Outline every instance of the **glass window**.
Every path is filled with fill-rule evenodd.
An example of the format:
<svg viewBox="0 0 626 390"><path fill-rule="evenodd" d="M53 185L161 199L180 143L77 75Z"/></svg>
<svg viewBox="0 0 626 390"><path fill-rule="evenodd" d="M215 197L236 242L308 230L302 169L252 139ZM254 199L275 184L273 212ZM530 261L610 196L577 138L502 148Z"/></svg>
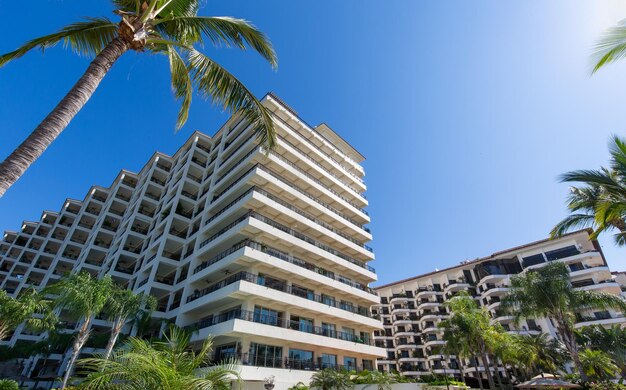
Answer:
<svg viewBox="0 0 626 390"><path fill-rule="evenodd" d="M279 322L281 316L279 312L277 311L258 306L255 306L254 313L254 321L260 323L277 326L280 325Z"/></svg>
<svg viewBox="0 0 626 390"><path fill-rule="evenodd" d="M237 354L236 348L236 344L235 343L231 343L231 344L220 345L220 346L215 347L215 359L216 361L220 361L238 357Z"/></svg>
<svg viewBox="0 0 626 390"><path fill-rule="evenodd" d="M354 357L349 357L345 356L344 359L344 363L343 363L346 369L351 370L356 369L356 358Z"/></svg>
<svg viewBox="0 0 626 390"><path fill-rule="evenodd" d="M333 324L326 323L322 323L322 333L324 336L335 337L336 337L336 326Z"/></svg>
<svg viewBox="0 0 626 390"><path fill-rule="evenodd" d="M337 359L336 355L328 354L322 354L321 360L321 364L322 368L335 368L337 364Z"/></svg>
<svg viewBox="0 0 626 390"><path fill-rule="evenodd" d="M282 367L282 347L255 343L251 343L249 352L251 364L255 366L268 367Z"/></svg>
<svg viewBox="0 0 626 390"><path fill-rule="evenodd" d="M313 365L313 351L308 351L296 349L289 349L289 364L290 368L297 369L310 369L314 368Z"/></svg>
<svg viewBox="0 0 626 390"><path fill-rule="evenodd" d="M296 330L309 333L313 333L314 326L313 325L313 320L308 318L296 316L291 316L290 323L290 328Z"/></svg>
<svg viewBox="0 0 626 390"><path fill-rule="evenodd" d="M324 294L322 294L322 302L327 305L335 307L336 306L335 301L336 300L332 297Z"/></svg>

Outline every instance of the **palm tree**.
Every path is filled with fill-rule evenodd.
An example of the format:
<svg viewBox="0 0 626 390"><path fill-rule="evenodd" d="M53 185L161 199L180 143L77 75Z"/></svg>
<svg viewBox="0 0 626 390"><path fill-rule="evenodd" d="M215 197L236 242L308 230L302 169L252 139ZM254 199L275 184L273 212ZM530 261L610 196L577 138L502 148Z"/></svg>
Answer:
<svg viewBox="0 0 626 390"><path fill-rule="evenodd" d="M577 335L579 343L589 349L594 349L606 352L620 369L622 377L626 378L626 328L621 328L618 324L608 328L603 326L598 325L594 326L588 326L581 329Z"/></svg>
<svg viewBox="0 0 626 390"><path fill-rule="evenodd" d="M444 328L444 341L449 341L457 345L465 345L468 351L472 351L476 363L480 357L486 373L490 389L494 389L495 386L491 372L488 357L488 348L486 338L486 334L491 327L489 315L485 308L480 308L474 299L465 292L463 292L454 297L445 304L449 307L451 313L449 317L439 323L439 327ZM475 364L476 371L481 388L483 388L478 369L478 364Z"/></svg>
<svg viewBox="0 0 626 390"><path fill-rule="evenodd" d="M586 228L592 228L593 232L589 238L595 239L604 231L619 230L614 239L618 246L626 245L626 141L616 136L612 136L609 147L611 156L610 168L602 168L598 170L579 170L566 173L560 176L561 182L574 182L585 183L580 187L571 187L567 202L567 206L571 214L558 223L550 233L553 238L561 236L571 229Z"/></svg>
<svg viewBox="0 0 626 390"><path fill-rule="evenodd" d="M459 333L455 333L451 332L444 333L444 339L446 343L443 347L443 352L447 355L452 355L456 356L462 381L465 383L465 377L463 361L466 358L471 358L470 346L463 334ZM476 365L476 373L479 375L478 367ZM479 380L479 384L482 389L482 381ZM447 326L445 322L444 325L438 325L441 327Z"/></svg>
<svg viewBox="0 0 626 390"><path fill-rule="evenodd" d="M538 270L530 270L523 274L517 275L511 278L511 289L508 294L503 300L503 306L509 309L518 321L523 318L549 318L555 324L559 338L569 353L583 381L588 381L581 364L574 332L574 324L576 320L576 313L592 310L603 310L611 308L626 311L626 301L617 295L574 289L569 281L569 271L565 264L557 262L552 262Z"/></svg>
<svg viewBox="0 0 626 390"><path fill-rule="evenodd" d="M66 387L73 370L76 360L89 337L90 333L90 326L94 317L102 312L109 299L109 295L112 289L112 280L109 275L101 279L95 279L87 272L83 272L78 274L72 274L56 283L44 289L44 292L56 295L55 304L58 309L66 311L70 315L77 321L83 321L73 343L71 356L67 364L62 385L62 390Z"/></svg>
<svg viewBox="0 0 626 390"><path fill-rule="evenodd" d="M606 380L613 379L619 370L619 369L612 361L608 354L602 351L586 349L580 352L580 356L581 362L586 375L593 380Z"/></svg>
<svg viewBox="0 0 626 390"><path fill-rule="evenodd" d="M194 351L190 341L190 334L172 325L163 340L153 342L133 337L129 338L123 347L115 350L109 360L103 357L82 359L79 365L87 376L79 388L96 390L101 389L121 388L132 390L202 390L206 389L229 390L232 380L240 380L236 362L228 362L213 366L207 368L213 344L211 337L204 341L198 350Z"/></svg>
<svg viewBox="0 0 626 390"><path fill-rule="evenodd" d="M311 378L309 386L312 388L316 388L320 390L330 390L334 389L339 390L346 390L352 387L352 383L347 373L337 371L332 369L327 368L319 371L314 374Z"/></svg>
<svg viewBox="0 0 626 390"><path fill-rule="evenodd" d="M392 384L399 383L396 377L386 372L364 370L354 377L352 380L355 384L361 384L370 385L363 388L368 388L372 385L376 386L377 390L388 390L392 388Z"/></svg>
<svg viewBox="0 0 626 390"><path fill-rule="evenodd" d="M119 336L128 319L145 313L149 316L156 306L156 299L150 295L138 294L134 294L131 290L125 289L115 286L110 295L105 312L108 318L112 323L111 334L105 350L104 358L108 359L111 354Z"/></svg>
<svg viewBox="0 0 626 390"><path fill-rule="evenodd" d="M555 374L564 366L567 360L567 352L559 341L555 339L551 339L546 333L542 333L535 335L521 335L517 336L515 346L522 352L531 376L544 372L548 372Z"/></svg>
<svg viewBox="0 0 626 390"><path fill-rule="evenodd" d="M13 332L18 325L25 322L27 326L39 330L50 330L54 328L57 322L57 318L52 309L52 301L43 297L33 289L27 289L16 298L10 297L5 290L0 290L0 341L4 339Z"/></svg>
<svg viewBox="0 0 626 390"><path fill-rule="evenodd" d="M207 17L198 15L200 0L111 0L115 8L114 12L120 19L115 22L104 17L88 18L61 28L58 32L31 40L19 48L0 57L0 67L36 48L45 49L62 42L75 53L95 57L83 75L55 108L35 129L0 165L0 197L48 147L86 103L115 62L129 50L167 56L169 62L174 96L182 101L176 124L177 128L182 127L187 120L194 87L202 96L210 98L217 105L241 114L253 127L260 141L265 143L269 148L273 147L275 140L274 128L269 113L252 93L235 77L213 60L197 49L207 43L217 46L235 47L243 50L248 46L256 51L274 67L278 64L276 55L267 37L247 21L226 17Z"/></svg>

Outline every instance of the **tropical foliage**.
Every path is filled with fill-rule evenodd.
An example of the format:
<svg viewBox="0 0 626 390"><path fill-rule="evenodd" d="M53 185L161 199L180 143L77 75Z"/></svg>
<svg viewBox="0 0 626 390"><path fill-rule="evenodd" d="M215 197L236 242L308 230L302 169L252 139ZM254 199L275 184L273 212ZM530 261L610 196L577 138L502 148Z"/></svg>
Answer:
<svg viewBox="0 0 626 390"><path fill-rule="evenodd" d="M134 318L146 312L149 316L156 307L156 299L150 295L136 294L130 290L122 288L118 286L113 286L104 312L112 323L111 332L109 340L105 352L104 357L106 360L110 356L120 334L130 318Z"/></svg>
<svg viewBox="0 0 626 390"><path fill-rule="evenodd" d="M57 319L52 309L52 302L44 297L33 289L29 289L20 294L17 298L13 298L4 290L0 290L0 340L4 339L15 330L17 326L23 323L32 328L38 330L54 329Z"/></svg>
<svg viewBox="0 0 626 390"><path fill-rule="evenodd" d="M576 335L578 343L588 349L603 351L608 354L614 364L620 369L622 378L626 378L626 328L622 328L618 325L609 328L597 325L598 326L588 326L581 329Z"/></svg>
<svg viewBox="0 0 626 390"><path fill-rule="evenodd" d="M601 168L597 170L579 170L566 173L560 176L563 182L572 182L583 183L583 186L570 186L570 193L567 202L567 206L571 214L561 221L551 230L551 237L558 237L573 229L586 228L593 228L592 239L596 239L600 233L617 230L614 239L616 244L622 246L626 244L626 144L623 138L613 136L609 146L611 159L609 168Z"/></svg>
<svg viewBox="0 0 626 390"><path fill-rule="evenodd" d="M235 362L227 362L213 366L208 366L213 343L211 338L205 340L197 350L192 349L191 334L172 325L163 340L149 341L133 337L129 338L123 347L114 350L109 359L101 357L83 359L79 361L82 374L86 375L85 381L79 386L82 389L162 390L203 390L207 389L226 390L231 389L231 382L240 380Z"/></svg>
<svg viewBox="0 0 626 390"><path fill-rule="evenodd" d="M30 40L18 49L0 56L0 67L34 49L47 49L61 42L75 53L94 58L84 74L55 108L37 127L0 165L0 197L45 150L64 129L92 95L104 77L119 58L129 51L161 55L168 59L171 76L171 82L175 98L182 102L176 123L177 128L182 127L187 120L194 89L202 96L211 99L214 104L237 113L248 120L261 141L271 148L275 141L275 133L270 115L260 102L239 80L201 50L207 45L233 47L241 49L252 48L273 66L277 66L277 58L271 44L264 34L247 21L228 17L210 17L198 15L201 2L197 0L112 0L117 21L102 17L91 17L64 27L57 32Z"/></svg>
<svg viewBox="0 0 626 390"><path fill-rule="evenodd" d="M591 380L606 380L613 379L619 370L617 366L612 361L608 354L602 351L586 349L580 352L580 358L583 369L587 377Z"/></svg>
<svg viewBox="0 0 626 390"><path fill-rule="evenodd" d="M63 379L62 388L66 387L73 370L76 360L89 337L91 323L94 317L102 312L109 299L113 286L112 280L109 276L99 279L94 278L87 272L83 272L78 274L72 274L45 289L44 292L56 296L54 300L56 308L66 313L75 320L82 323L74 340L72 347L72 354L68 362Z"/></svg>
<svg viewBox="0 0 626 390"><path fill-rule="evenodd" d="M454 297L446 303L450 310L450 315L447 319L440 322L438 326L444 329L444 340L452 345L452 350L458 350L462 355L469 355L476 361L481 360L484 367L489 367L487 335L491 330L490 317L485 308L481 308L473 298L466 293L462 293ZM495 385L490 370L486 370L487 377L490 389L494 389ZM478 374L478 364L476 364L476 369ZM482 383L479 382L482 389Z"/></svg>
<svg viewBox="0 0 626 390"><path fill-rule="evenodd" d="M328 368L315 372L311 379L309 386L321 390L329 390L333 389L338 390L346 390L352 387L353 383L350 378L350 374L346 371L338 371Z"/></svg>
<svg viewBox="0 0 626 390"><path fill-rule="evenodd" d="M593 66L592 73L594 73L605 66L609 64L625 58L626 56L626 19L621 21L615 26L607 30L596 45L594 49L593 58Z"/></svg>
<svg viewBox="0 0 626 390"><path fill-rule="evenodd" d="M576 313L594 309L601 310L612 308L622 311L626 311L626 301L617 295L574 289L570 282L568 268L563 263L554 262L542 267L540 272L531 270L511 278L511 289L508 295L503 300L504 307L508 308L518 321L524 318L550 318L555 325L560 340L567 350L579 373L581 378L585 383L588 379L581 363L574 331L574 324L576 320Z"/></svg>
<svg viewBox="0 0 626 390"><path fill-rule="evenodd" d="M18 383L12 380L6 379L0 379L0 390L19 390L19 386Z"/></svg>

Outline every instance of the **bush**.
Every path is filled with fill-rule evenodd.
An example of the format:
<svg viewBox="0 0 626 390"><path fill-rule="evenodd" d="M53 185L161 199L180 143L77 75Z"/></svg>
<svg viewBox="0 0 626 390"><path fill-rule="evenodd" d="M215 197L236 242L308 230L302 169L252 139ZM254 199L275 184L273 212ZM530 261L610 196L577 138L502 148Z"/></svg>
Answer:
<svg viewBox="0 0 626 390"><path fill-rule="evenodd" d="M626 385L617 383L607 382L591 382L593 383L589 383L589 390L626 390Z"/></svg>
<svg viewBox="0 0 626 390"><path fill-rule="evenodd" d="M305 385L303 382L299 382L293 386L289 387L288 390L309 390L309 386Z"/></svg>
<svg viewBox="0 0 626 390"><path fill-rule="evenodd" d="M19 386L17 382L13 380L5 379L0 379L0 390L19 390Z"/></svg>

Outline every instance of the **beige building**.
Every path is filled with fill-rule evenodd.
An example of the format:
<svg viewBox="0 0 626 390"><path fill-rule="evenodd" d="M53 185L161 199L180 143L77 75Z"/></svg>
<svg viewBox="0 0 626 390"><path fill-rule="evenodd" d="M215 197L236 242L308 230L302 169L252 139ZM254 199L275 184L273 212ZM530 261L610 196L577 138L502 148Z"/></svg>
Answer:
<svg viewBox="0 0 626 390"><path fill-rule="evenodd" d="M375 361L387 352L374 344L372 333L383 328L381 322L370 314L370 307L380 299L368 285L376 280L375 270L368 264L375 256L366 243L371 240L362 165L364 157L324 123L313 128L271 93L262 102L271 111L278 134L277 147L267 154L259 145L248 124L237 117L230 118L213 137L196 132L172 157L156 152L139 172L122 171L109 187L92 187L83 200L67 199L60 212L46 211L38 222L24 222L20 231L5 233L0 245L0 287L15 295L25 288L46 286L68 272L87 271L95 275L111 274L115 281L139 293L148 293L159 299L154 319L163 319L197 331L193 337L197 342L213 334L216 360L235 356L242 364L242 379L259 386L266 375L276 375L277 390L308 378L321 367L376 368ZM67 351L25 360L20 368L23 374L34 376L61 376ZM46 336L19 328L6 344L37 341ZM94 340L107 331L108 324L98 318L93 324ZM157 333L164 326L155 320L151 331ZM77 329L78 324L66 322L67 333Z"/></svg>
<svg viewBox="0 0 626 390"><path fill-rule="evenodd" d="M384 329L375 333L376 345L387 350L387 357L378 361L378 370L395 371L414 377L431 373L454 375L460 378L463 374L467 379L477 378L474 362L467 360L460 361L454 356L444 356L442 350L445 343L442 338L443 332L437 325L449 315L444 303L460 291L467 291L491 313L492 321L501 323L509 332L524 333L546 332L554 336L555 328L547 319L529 319L517 325L513 323L513 318L500 308L502 297L508 292L511 276L529 269L537 269L552 261L564 262L570 268L571 282L575 288L621 294L626 277L623 273L612 275L597 241L590 240L588 230L581 230L555 240L543 240L495 253L490 256L472 261L463 261L460 265L388 284L376 288L381 300L380 304L373 308L373 313L383 321ZM598 324L609 326L615 324L626 325L624 314L609 310L603 311L580 313L576 327ZM485 378L484 367L478 366L480 375ZM499 375L504 375L504 367L499 367Z"/></svg>

